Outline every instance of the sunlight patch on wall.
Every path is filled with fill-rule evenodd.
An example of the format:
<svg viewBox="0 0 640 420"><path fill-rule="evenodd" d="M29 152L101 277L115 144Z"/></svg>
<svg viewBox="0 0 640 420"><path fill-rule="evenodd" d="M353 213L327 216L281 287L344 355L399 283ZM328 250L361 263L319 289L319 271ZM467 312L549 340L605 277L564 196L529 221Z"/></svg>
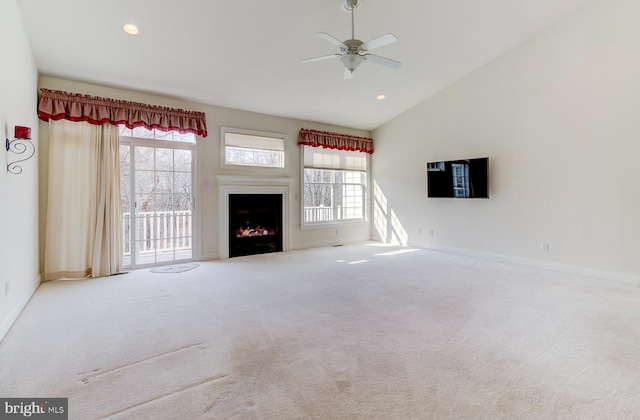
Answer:
<svg viewBox="0 0 640 420"><path fill-rule="evenodd" d="M408 235L406 231L403 227L400 220L393 209L390 209L391 217L391 243L395 245L399 245L406 246L408 243Z"/></svg>
<svg viewBox="0 0 640 420"><path fill-rule="evenodd" d="M406 246L408 242L408 235L396 213L388 205L388 201L381 189L378 183L374 180L373 185L373 224L375 230L382 241L396 245Z"/></svg>
<svg viewBox="0 0 640 420"><path fill-rule="evenodd" d="M388 205L387 200L376 181L374 181L373 186L374 199L373 208L373 220L374 228L383 242L388 242L387 234L388 230L387 209Z"/></svg>

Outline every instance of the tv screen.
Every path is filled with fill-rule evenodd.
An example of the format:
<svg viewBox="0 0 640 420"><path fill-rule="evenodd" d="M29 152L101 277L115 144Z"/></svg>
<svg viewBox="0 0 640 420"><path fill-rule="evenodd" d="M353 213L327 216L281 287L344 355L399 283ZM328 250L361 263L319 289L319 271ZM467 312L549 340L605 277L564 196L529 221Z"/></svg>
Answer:
<svg viewBox="0 0 640 420"><path fill-rule="evenodd" d="M489 198L489 157L483 158L465 159L448 161L432 162L427 163L427 197L462 198Z"/></svg>

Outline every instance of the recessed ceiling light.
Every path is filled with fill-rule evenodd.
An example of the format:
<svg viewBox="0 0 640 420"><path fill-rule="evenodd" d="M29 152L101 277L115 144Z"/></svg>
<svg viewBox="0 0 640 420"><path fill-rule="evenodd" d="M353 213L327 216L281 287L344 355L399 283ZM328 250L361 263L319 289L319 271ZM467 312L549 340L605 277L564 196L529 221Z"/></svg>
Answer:
<svg viewBox="0 0 640 420"><path fill-rule="evenodd" d="M385 99L385 95L383 94L381 94L377 96L378 101L379 100L383 100Z"/></svg>
<svg viewBox="0 0 640 420"><path fill-rule="evenodd" d="M139 29L136 25L127 23L129 24L124 24L123 27L122 27L125 32L131 35L135 35L138 34L139 30Z"/></svg>

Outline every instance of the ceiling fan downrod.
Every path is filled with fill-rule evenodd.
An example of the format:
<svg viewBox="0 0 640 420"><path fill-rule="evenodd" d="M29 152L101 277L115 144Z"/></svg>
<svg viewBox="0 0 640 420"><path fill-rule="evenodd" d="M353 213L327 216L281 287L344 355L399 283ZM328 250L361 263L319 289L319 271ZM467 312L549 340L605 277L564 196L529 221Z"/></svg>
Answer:
<svg viewBox="0 0 640 420"><path fill-rule="evenodd" d="M351 39L355 39L355 24L354 13L355 7L352 7L351 10L352 31L352 34Z"/></svg>
<svg viewBox="0 0 640 420"><path fill-rule="evenodd" d="M344 0L342 6L345 11L349 11L351 12L352 34L351 39L355 39L355 24L354 11L360 6L361 2L361 0Z"/></svg>

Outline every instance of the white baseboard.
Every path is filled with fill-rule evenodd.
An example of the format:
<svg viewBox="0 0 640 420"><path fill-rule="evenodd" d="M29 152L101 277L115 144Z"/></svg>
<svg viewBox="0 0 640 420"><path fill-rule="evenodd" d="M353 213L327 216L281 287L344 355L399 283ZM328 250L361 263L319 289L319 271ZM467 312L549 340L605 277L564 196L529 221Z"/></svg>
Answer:
<svg viewBox="0 0 640 420"><path fill-rule="evenodd" d="M360 237L340 238L339 237L334 239L320 241L300 243L298 244L292 244L291 249L296 250L314 248L330 246L343 245L361 243L365 242L369 242L371 239L369 235Z"/></svg>
<svg viewBox="0 0 640 420"><path fill-rule="evenodd" d="M414 242L410 242L407 246L441 252L496 261L504 262L518 265L544 269L572 274L587 276L612 281L627 283L636 285L640 285L640 275L633 275L594 269L583 267L549 262L497 254L483 252L479 251Z"/></svg>
<svg viewBox="0 0 640 420"><path fill-rule="evenodd" d="M204 261L215 260L220 259L219 253L217 253L213 252L215 253L210 253L202 254L195 260L197 261Z"/></svg>
<svg viewBox="0 0 640 420"><path fill-rule="evenodd" d="M290 250L297 250L330 246L353 244L361 243L371 241L370 236L364 236L355 238L343 239L339 238L328 240L295 244L290 245ZM220 260L220 253L207 253L205 254L201 254L195 261L201 261Z"/></svg>
<svg viewBox="0 0 640 420"><path fill-rule="evenodd" d="M39 286L41 282L41 277L39 274L15 305L11 311L8 315L2 322L0 325L0 342L4 338L9 331L12 326Z"/></svg>
<svg viewBox="0 0 640 420"><path fill-rule="evenodd" d="M362 235L364 236L344 238L337 237L334 239L320 241L290 244L290 250L297 250L330 246L353 244L355 244L372 241L370 235ZM200 261L219 260L221 255L217 252L213 252L209 253L204 253L198 256L195 260Z"/></svg>

